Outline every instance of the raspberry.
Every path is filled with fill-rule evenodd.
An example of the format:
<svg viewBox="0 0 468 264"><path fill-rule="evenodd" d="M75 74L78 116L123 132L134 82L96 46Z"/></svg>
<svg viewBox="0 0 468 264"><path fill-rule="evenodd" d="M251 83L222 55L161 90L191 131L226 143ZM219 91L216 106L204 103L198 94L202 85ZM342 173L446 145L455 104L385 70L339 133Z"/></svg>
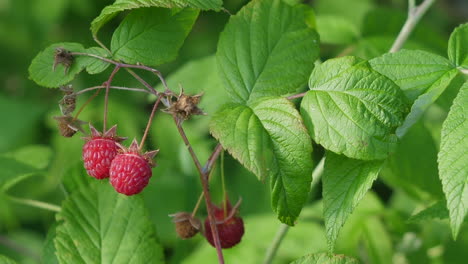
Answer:
<svg viewBox="0 0 468 264"><path fill-rule="evenodd" d="M123 153L117 155L113 160L110 167L110 182L111 184L117 192L124 194L128 196L140 193L147 185L152 174L151 168L155 165L152 160L159 150L157 150L141 154L140 153L137 141L135 139L128 149L122 147Z"/></svg>
<svg viewBox="0 0 468 264"><path fill-rule="evenodd" d="M244 226L242 218L237 216L237 208L240 204L240 200L233 209L227 199L226 204L226 213L224 209L214 206L214 215L216 220L216 224L221 245L222 248L230 248L234 246L240 242L244 233ZM215 245L213 237L209 219L207 218L204 223L205 229L205 236L209 243L214 247Z"/></svg>
<svg viewBox="0 0 468 264"><path fill-rule="evenodd" d="M109 177L109 172L110 166L112 161L118 153L119 148L117 144L125 139L120 137L116 136L116 126L114 126L106 132L102 134L95 129L92 125L90 125L91 133L91 137L85 138L86 142L87 141L83 147L83 152L82 157L84 162L84 166L88 174L93 177L97 179L103 179Z"/></svg>
<svg viewBox="0 0 468 264"><path fill-rule="evenodd" d="M179 212L168 216L173 217L173 221L175 224L176 231L178 235L181 239L187 239L191 238L196 235L199 231L201 227L201 225L200 221L196 218L192 217L193 216L189 213L185 212Z"/></svg>

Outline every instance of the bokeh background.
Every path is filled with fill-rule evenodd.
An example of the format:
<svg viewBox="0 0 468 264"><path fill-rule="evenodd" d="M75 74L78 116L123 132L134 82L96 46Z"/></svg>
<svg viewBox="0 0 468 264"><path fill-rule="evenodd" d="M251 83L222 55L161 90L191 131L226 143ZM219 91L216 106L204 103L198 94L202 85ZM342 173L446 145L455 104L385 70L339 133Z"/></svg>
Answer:
<svg viewBox="0 0 468 264"><path fill-rule="evenodd" d="M64 182L87 182L89 178L82 168L81 149L83 142L80 134L68 140L59 136L53 116L59 115L58 102L63 95L59 90L40 87L28 79L28 68L31 61L39 51L56 42L80 42L86 47L95 46L89 28L90 23L111 0L0 0L0 255L5 255L22 263L40 263L48 231L55 222L53 212L25 205L24 199L37 200L59 205L68 194ZM465 229L457 242L452 242L446 221L414 223L407 222L408 217L419 209L426 207L441 196L435 159L430 153L436 153L441 123L446 114L451 96L449 92L434 108L429 109L424 118L413 130L415 134L425 133L426 138L411 138L411 132L404 142L430 148L429 154L413 161L407 160L420 154L409 148L400 150L404 155L386 170L343 230L336 251L355 256L368 263L463 263L468 257L468 234ZM169 263L208 263L215 260L215 251L200 237L187 242L177 239L168 215L177 211L191 211L201 190L197 174L171 119L166 115L158 113L150 134L149 147L161 149L150 185L143 193L148 208ZM388 50L405 20L407 2L402 0L317 0L304 2L313 6L317 17L317 27L322 40L321 61L337 56L354 55L364 58L376 57ZM177 89L179 82L191 93L203 92L213 94L201 104L209 116L194 118L184 125L197 153L205 161L216 143L209 136L207 124L210 116L226 98L217 75L214 57L218 37L229 17L225 12L202 12L176 60L157 68L169 79L170 88ZM240 246L226 252L228 263L260 263L265 251L280 225L270 207L268 184L260 182L230 157L225 155L225 168L228 191L232 201L243 197L241 212L246 222L246 235ZM405 47L427 50L445 56L448 37L455 26L468 21L468 0L438 0L418 26ZM286 263L307 253L326 250L326 243L321 215L320 193L319 189L311 195L310 203L304 210L300 224L290 230L279 252L276 263ZM109 122L119 124L119 133L130 138L142 136L151 107L151 99L144 95L119 91L111 91ZM101 127L103 98L101 94L84 111L80 118ZM98 75L81 74L72 84L77 91L106 81L108 70ZM100 31L101 40L108 44L113 31L126 13L123 12ZM221 200L220 170L218 165L212 177L212 188L216 202ZM224 7L234 15L247 1L242 0L224 0ZM127 74L121 73L115 79L116 84L139 87ZM365 217L368 208L380 212L378 216ZM84 102L91 94L85 94L78 99L78 105ZM156 86L157 82L152 76L142 74ZM317 146L315 154L318 161L322 152ZM396 167L405 162L404 168Z"/></svg>

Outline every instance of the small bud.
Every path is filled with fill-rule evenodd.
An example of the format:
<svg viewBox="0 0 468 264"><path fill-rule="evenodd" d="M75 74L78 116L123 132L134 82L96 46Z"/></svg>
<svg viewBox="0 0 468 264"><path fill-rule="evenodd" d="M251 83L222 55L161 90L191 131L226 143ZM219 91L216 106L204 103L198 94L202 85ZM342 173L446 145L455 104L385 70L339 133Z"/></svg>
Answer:
<svg viewBox="0 0 468 264"><path fill-rule="evenodd" d="M61 47L59 47L55 49L54 60L54 62L52 70L55 71L57 65L62 64L64 67L65 68L64 73L67 74L69 69L71 66L73 62L74 58L70 51L67 50Z"/></svg>
<svg viewBox="0 0 468 264"><path fill-rule="evenodd" d="M185 120L189 119L193 115L207 115L197 106L200 101L203 94L200 94L191 96L184 94L182 89L180 95L176 97L176 101L172 102L170 107L164 111L169 113L174 114L181 120Z"/></svg>
<svg viewBox="0 0 468 264"><path fill-rule="evenodd" d="M73 89L71 85L67 85L69 86L63 86L59 88L64 92L64 96L59 102L59 106L63 115L67 115L71 113L75 110L76 106L76 96L73 92Z"/></svg>
<svg viewBox="0 0 468 264"><path fill-rule="evenodd" d="M201 227L201 223L199 219L192 217L191 213L183 212L179 212L171 215L169 216L173 217L173 221L175 224L176 231L178 235L181 239L187 239L191 238L196 235L199 231Z"/></svg>
<svg viewBox="0 0 468 264"><path fill-rule="evenodd" d="M62 116L54 117L55 120L57 120L60 134L65 137L71 137L79 130L83 132L83 130L81 127L82 124L86 124L86 122L79 120L67 115Z"/></svg>

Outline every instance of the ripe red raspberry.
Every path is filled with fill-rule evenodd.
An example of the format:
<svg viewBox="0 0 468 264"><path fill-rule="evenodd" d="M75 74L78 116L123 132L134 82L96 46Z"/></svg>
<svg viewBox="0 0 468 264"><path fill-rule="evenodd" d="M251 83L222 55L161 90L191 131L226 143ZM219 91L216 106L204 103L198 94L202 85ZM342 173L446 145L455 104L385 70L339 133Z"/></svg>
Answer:
<svg viewBox="0 0 468 264"><path fill-rule="evenodd" d="M135 139L128 149L121 146L123 153L118 154L113 160L110 167L110 182L111 184L117 192L124 194L128 196L140 193L147 185L152 174L151 168L155 165L153 161L154 156L158 153L158 150L147 152L143 154L140 154L140 150L137 142Z"/></svg>
<svg viewBox="0 0 468 264"><path fill-rule="evenodd" d="M240 201L232 208L228 200L226 200L226 210L214 206L214 214L217 224L216 224L222 248L230 248L234 246L240 242L242 237L244 233L244 226L242 218L237 216L238 211L237 209L241 201ZM205 230L205 236L209 243L215 248L215 245L210 224L208 217L204 222Z"/></svg>
<svg viewBox="0 0 468 264"><path fill-rule="evenodd" d="M112 161L117 154L119 149L116 143L123 141L126 138L123 138L116 136L116 126L114 126L110 129L102 134L95 129L92 125L90 125L91 137L83 138L87 141L83 147L83 151L82 156L84 162L84 166L88 174L93 177L97 179L103 179L109 177L109 169Z"/></svg>

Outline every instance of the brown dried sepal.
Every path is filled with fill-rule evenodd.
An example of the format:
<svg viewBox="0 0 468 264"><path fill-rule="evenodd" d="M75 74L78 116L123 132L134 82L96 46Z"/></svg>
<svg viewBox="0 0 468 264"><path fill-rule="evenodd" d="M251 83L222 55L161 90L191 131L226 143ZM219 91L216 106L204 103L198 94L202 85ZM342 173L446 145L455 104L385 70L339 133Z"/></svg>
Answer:
<svg viewBox="0 0 468 264"><path fill-rule="evenodd" d="M91 136L84 137L82 138L86 141L89 141L93 139L100 138L111 139L116 142L119 143L127 139L126 137L122 137L118 136L116 131L117 129L117 125L112 126L111 128L106 131L105 131L102 133L96 129L93 125L89 124L90 129L91 133Z"/></svg>
<svg viewBox="0 0 468 264"><path fill-rule="evenodd" d="M67 115L71 113L75 110L76 106L76 95L75 95L71 84L66 86L63 86L59 88L64 92L64 97L59 101L59 105L62 113L63 115Z"/></svg>
<svg viewBox="0 0 468 264"><path fill-rule="evenodd" d="M199 94L191 96L184 93L182 88L180 95L176 96L176 101L173 101L168 109L164 110L167 112L176 115L178 119L183 120L187 120L193 115L207 115L197 106L200 102L201 98L204 94Z"/></svg>
<svg viewBox="0 0 468 264"><path fill-rule="evenodd" d="M189 213L185 212L179 212L174 214L170 215L174 219L172 220L175 224L175 226L176 232L181 239L187 239L191 238L200 232L201 224L200 220L194 217Z"/></svg>
<svg viewBox="0 0 468 264"><path fill-rule="evenodd" d="M72 137L78 130L84 133L84 132L81 126L87 122L85 122L74 118L71 116L66 115L62 116L58 116L53 118L57 121L60 134L65 137Z"/></svg>
<svg viewBox="0 0 468 264"><path fill-rule="evenodd" d="M64 67L64 73L67 74L74 60L74 58L70 51L67 50L61 47L59 47L55 49L54 60L54 62L52 70L55 71L57 65L62 64Z"/></svg>

